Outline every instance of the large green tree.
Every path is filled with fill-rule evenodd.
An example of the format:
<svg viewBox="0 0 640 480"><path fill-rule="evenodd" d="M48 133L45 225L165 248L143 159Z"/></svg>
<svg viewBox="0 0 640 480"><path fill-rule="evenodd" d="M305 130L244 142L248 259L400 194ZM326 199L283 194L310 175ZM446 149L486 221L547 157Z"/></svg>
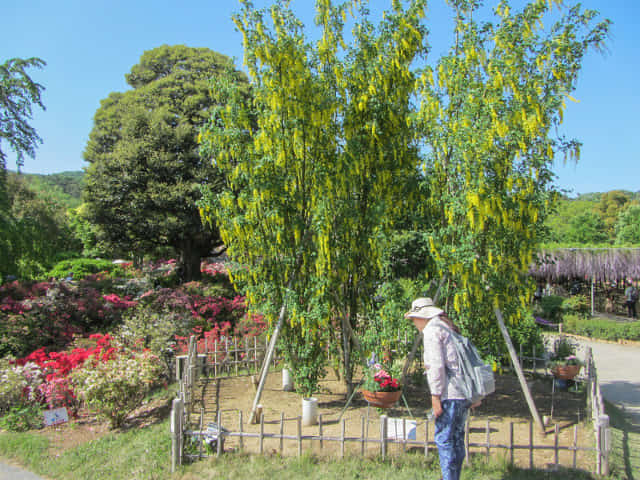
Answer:
<svg viewBox="0 0 640 480"><path fill-rule="evenodd" d="M616 238L616 245L640 245L640 204L635 203L630 205L623 211L619 215L617 223L615 224Z"/></svg>
<svg viewBox="0 0 640 480"><path fill-rule="evenodd" d="M41 140L36 131L29 123L32 117L32 108L34 104L44 109L44 105L41 98L44 87L32 79L26 71L29 68L42 68L45 64L44 60L34 57L29 59L12 58L0 65L0 265L0 276L10 272L16 274L16 250L20 237L15 218L11 216L9 198L7 190L6 152L3 148L3 142L7 142L10 149L15 152L18 170L23 164L25 155L34 158L35 150Z"/></svg>
<svg viewBox="0 0 640 480"><path fill-rule="evenodd" d="M104 99L95 115L94 124L84 155L88 163L84 197L88 219L99 228L99 240L110 246L110 253L139 259L146 254L152 254L159 248L169 247L180 255L185 280L199 278L201 257L207 255L220 241L215 225L208 229L203 226L195 202L201 197L199 186L207 182L215 189L220 180L219 172L208 159L200 158L197 141L198 129L209 118L213 102L209 92L209 79L230 68L230 59L209 49L165 45L143 53L139 61L124 78L133 89L123 92L114 92ZM234 82L247 85L245 75L232 69Z"/></svg>
<svg viewBox="0 0 640 480"><path fill-rule="evenodd" d="M81 245L72 233L66 211L66 206L58 201L54 195L50 195L45 191L37 192L30 188L22 175L9 172L7 183L8 187L8 215L11 220L8 230L4 232L10 240L5 247L8 259L0 264L0 277L5 278L10 274L24 279L37 278L49 270L61 256L78 254Z"/></svg>
<svg viewBox="0 0 640 480"><path fill-rule="evenodd" d="M615 226L620 213L624 211L631 199L631 193L620 190L614 190L604 193L603 193L597 206L602 216L603 221L606 228L606 232L609 238L613 240L615 239Z"/></svg>
<svg viewBox="0 0 640 480"><path fill-rule="evenodd" d="M41 68L46 64L41 58L33 57L27 59L13 58L0 65L0 167L6 168L6 154L2 148L2 141L8 142L9 146L16 154L18 169L23 165L24 155L34 158L37 145L42 142L36 131L29 123L32 116L32 108L34 104L45 110L41 97L44 87L32 79L25 70L29 68Z"/></svg>

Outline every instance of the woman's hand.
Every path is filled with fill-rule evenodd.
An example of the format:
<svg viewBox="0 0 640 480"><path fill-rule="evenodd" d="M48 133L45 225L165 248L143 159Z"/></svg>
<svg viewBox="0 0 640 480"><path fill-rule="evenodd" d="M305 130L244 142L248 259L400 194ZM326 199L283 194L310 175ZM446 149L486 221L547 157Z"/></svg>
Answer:
<svg viewBox="0 0 640 480"><path fill-rule="evenodd" d="M432 406L434 417L437 418L443 413L443 410L440 398L440 396L438 396L432 395Z"/></svg>

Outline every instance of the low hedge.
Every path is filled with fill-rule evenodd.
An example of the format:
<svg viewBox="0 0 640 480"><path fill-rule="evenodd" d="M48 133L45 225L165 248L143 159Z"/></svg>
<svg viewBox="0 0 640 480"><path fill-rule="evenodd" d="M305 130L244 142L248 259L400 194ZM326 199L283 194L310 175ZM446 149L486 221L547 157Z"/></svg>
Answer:
<svg viewBox="0 0 640 480"><path fill-rule="evenodd" d="M72 272L74 280L79 280L91 275L102 272L124 276L124 270L120 265L114 264L108 260L84 258L77 258L79 259L64 260L56 264L46 275L47 278L65 279Z"/></svg>
<svg viewBox="0 0 640 480"><path fill-rule="evenodd" d="M584 319L577 315L565 315L563 325L563 332L594 338L612 341L625 340L640 341L640 321L630 322L622 322L601 318Z"/></svg>

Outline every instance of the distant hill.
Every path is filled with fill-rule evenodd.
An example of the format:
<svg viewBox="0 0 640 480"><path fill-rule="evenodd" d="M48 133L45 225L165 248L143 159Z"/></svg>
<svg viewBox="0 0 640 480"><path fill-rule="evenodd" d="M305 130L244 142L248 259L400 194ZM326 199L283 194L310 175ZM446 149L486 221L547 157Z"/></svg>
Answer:
<svg viewBox="0 0 640 480"><path fill-rule="evenodd" d="M51 174L46 175L42 174L17 173L9 171L9 175L19 175L27 184L30 188L42 196L51 196L55 198L68 208L75 208L81 204L81 195L84 184L84 177L85 173L82 171L74 171Z"/></svg>

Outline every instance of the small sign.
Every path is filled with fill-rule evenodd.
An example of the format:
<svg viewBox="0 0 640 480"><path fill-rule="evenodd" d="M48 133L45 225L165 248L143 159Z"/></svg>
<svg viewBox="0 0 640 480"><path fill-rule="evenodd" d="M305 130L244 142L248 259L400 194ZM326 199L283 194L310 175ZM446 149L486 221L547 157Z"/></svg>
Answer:
<svg viewBox="0 0 640 480"><path fill-rule="evenodd" d="M417 422L414 420L408 420L400 418L390 418L387 419L387 438L391 440L416 440L416 428Z"/></svg>
<svg viewBox="0 0 640 480"><path fill-rule="evenodd" d="M68 422L68 413L65 407L49 410L44 411L44 420L45 426L50 426Z"/></svg>

